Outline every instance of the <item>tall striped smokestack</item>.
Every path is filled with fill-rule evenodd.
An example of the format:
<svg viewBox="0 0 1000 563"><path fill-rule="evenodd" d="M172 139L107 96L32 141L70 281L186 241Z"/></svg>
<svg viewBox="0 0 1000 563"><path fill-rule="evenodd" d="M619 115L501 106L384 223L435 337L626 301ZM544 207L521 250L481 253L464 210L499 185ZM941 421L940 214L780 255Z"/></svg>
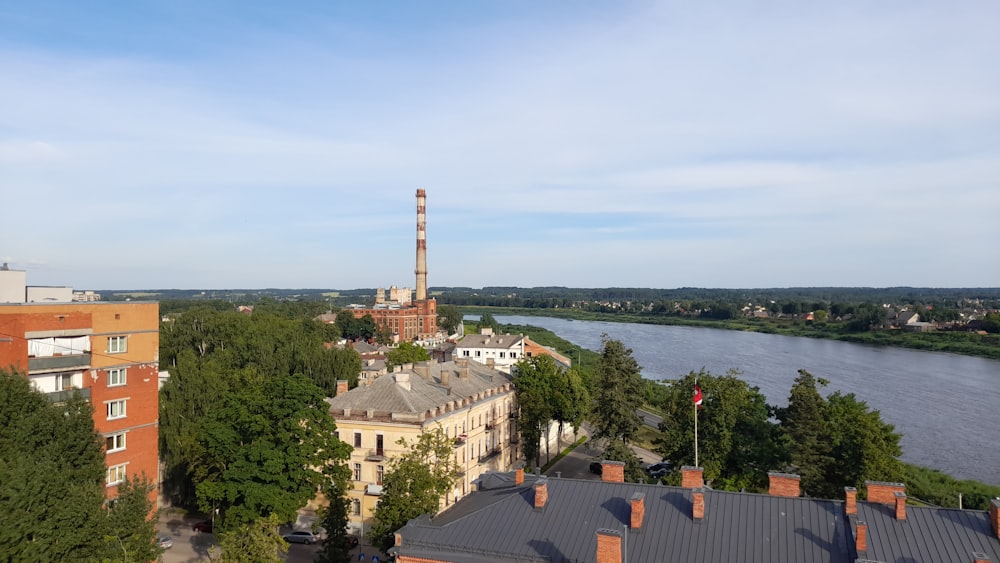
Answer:
<svg viewBox="0 0 1000 563"><path fill-rule="evenodd" d="M416 300L421 301L427 299L427 275L426 252L426 220L425 209L426 193L424 189L417 189L416 193L417 203L417 226L416 267L415 271L416 277Z"/></svg>

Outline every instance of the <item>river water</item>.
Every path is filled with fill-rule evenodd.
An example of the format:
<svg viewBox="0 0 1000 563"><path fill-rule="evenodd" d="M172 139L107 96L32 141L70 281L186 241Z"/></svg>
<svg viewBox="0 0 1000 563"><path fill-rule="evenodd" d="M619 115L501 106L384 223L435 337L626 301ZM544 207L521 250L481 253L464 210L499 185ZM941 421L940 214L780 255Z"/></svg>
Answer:
<svg viewBox="0 0 1000 563"><path fill-rule="evenodd" d="M1000 485L1000 441L994 432L1000 431L1000 361L959 355L796 337L706 328L570 320L542 317L497 315L498 323L532 325L548 329L562 338L586 348L600 351L602 333L623 342L643 368L643 376L650 379L673 378L703 368L718 376L733 368L740 370L744 380L761 389L771 404L784 405L799 368L831 382L821 393L852 392L875 409L902 434L903 460L937 469L961 479L972 479Z"/></svg>

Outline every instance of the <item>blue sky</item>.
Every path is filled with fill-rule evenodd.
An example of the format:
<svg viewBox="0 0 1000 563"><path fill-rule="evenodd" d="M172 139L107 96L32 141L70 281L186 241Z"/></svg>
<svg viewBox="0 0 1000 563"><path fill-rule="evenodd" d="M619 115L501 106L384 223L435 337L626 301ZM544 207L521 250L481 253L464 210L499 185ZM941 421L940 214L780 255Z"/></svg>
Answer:
<svg viewBox="0 0 1000 563"><path fill-rule="evenodd" d="M837 3L628 1L382 2L0 2L0 259L28 272L29 284L102 289L157 288L369 287L413 284L416 188L427 189L430 286L561 285L578 287L995 286L1000 282L1000 33L1000 3L845 0Z"/></svg>

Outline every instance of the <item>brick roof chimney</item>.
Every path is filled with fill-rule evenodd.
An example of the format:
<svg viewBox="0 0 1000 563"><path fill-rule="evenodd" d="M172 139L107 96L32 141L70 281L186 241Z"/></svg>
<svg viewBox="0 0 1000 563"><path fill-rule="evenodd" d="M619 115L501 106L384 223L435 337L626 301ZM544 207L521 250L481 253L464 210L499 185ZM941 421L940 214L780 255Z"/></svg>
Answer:
<svg viewBox="0 0 1000 563"><path fill-rule="evenodd" d="M598 529L596 532L597 538L596 563L622 563L622 536L620 531L608 529Z"/></svg>
<svg viewBox="0 0 1000 563"><path fill-rule="evenodd" d="M849 515L857 515L857 506L856 502L857 496L857 489L854 487L845 487L845 512Z"/></svg>
<svg viewBox="0 0 1000 563"><path fill-rule="evenodd" d="M894 493L901 492L905 493L905 484L899 483L871 481L866 481L865 485L867 489L867 500L870 502L885 504L895 504L895 498Z"/></svg>
<svg viewBox="0 0 1000 563"><path fill-rule="evenodd" d="M705 512L704 488L692 489L692 517L696 520L703 520Z"/></svg>
<svg viewBox="0 0 1000 563"><path fill-rule="evenodd" d="M800 497L800 475L774 472L768 472L769 482L769 493L771 496L796 497Z"/></svg>
<svg viewBox="0 0 1000 563"><path fill-rule="evenodd" d="M641 528L644 516L644 503L645 493L638 492L633 494L630 500L630 529L637 530Z"/></svg>
<svg viewBox="0 0 1000 563"><path fill-rule="evenodd" d="M703 470L701 467L693 466L685 466L681 467L682 481L681 487L695 489L704 487L703 476Z"/></svg>
<svg viewBox="0 0 1000 563"><path fill-rule="evenodd" d="M611 482L624 483L624 471L625 463L620 461L604 460L601 462L602 468L602 481L607 482Z"/></svg>
<svg viewBox="0 0 1000 563"><path fill-rule="evenodd" d="M534 508L539 509L544 508L547 502L547 479L543 478L536 481L534 488Z"/></svg>
<svg viewBox="0 0 1000 563"><path fill-rule="evenodd" d="M1000 499L992 499L990 504L989 513L989 518L993 537L1000 538Z"/></svg>
<svg viewBox="0 0 1000 563"><path fill-rule="evenodd" d="M522 485L524 481L524 469L520 467L516 469L514 474L515 478L515 485L518 486Z"/></svg>
<svg viewBox="0 0 1000 563"><path fill-rule="evenodd" d="M336 395L338 396L344 393L348 392L348 380L336 380Z"/></svg>
<svg viewBox="0 0 1000 563"><path fill-rule="evenodd" d="M980 552L972 552L973 563L991 563L989 556L984 553Z"/></svg>
<svg viewBox="0 0 1000 563"><path fill-rule="evenodd" d="M895 508L895 516L897 520L906 520L906 494L902 492L894 492Z"/></svg>
<svg viewBox="0 0 1000 563"><path fill-rule="evenodd" d="M863 552L867 550L867 524L863 521L858 521L856 524L856 531L855 535L856 543L856 552Z"/></svg>

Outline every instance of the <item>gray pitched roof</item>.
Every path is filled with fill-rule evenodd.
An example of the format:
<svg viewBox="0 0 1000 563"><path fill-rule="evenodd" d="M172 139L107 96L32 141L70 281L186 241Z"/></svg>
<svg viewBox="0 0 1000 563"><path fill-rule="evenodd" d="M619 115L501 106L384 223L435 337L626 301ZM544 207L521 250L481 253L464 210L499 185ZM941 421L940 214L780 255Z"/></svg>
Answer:
<svg viewBox="0 0 1000 563"><path fill-rule="evenodd" d="M488 348L506 350L518 346L520 342L524 339L523 335L519 335L501 334L497 335L493 334L486 335L480 334L473 334L464 336L457 344L457 348Z"/></svg>
<svg viewBox="0 0 1000 563"><path fill-rule="evenodd" d="M623 531L628 561L707 563L734 561L778 563L831 562L852 562L842 502L705 490L705 519L692 519L692 491L678 487L568 479L547 479L548 499L544 509L534 509L533 477L527 476L523 486L475 492L432 520L422 516L401 529L402 543L398 553L450 561L473 561L476 556L493 561L586 562L595 561L597 529ZM640 530L625 530L630 521L630 499L635 492L645 493L645 517Z"/></svg>
<svg viewBox="0 0 1000 563"><path fill-rule="evenodd" d="M973 552L985 553L991 561L1000 562L1000 539L992 535L987 511L949 509L906 505L906 520L896 520L894 506L859 502L857 519L867 523L867 550L858 556L873 560L891 562L969 563Z"/></svg>
<svg viewBox="0 0 1000 563"><path fill-rule="evenodd" d="M433 361L421 363L414 367L390 373L376 379L369 385L356 387L348 392L326 399L335 418L343 418L345 409L351 410L351 415L362 415L371 410L375 416L388 416L394 414L422 415L428 411L442 407L453 401L474 400L477 394L512 383L512 376L475 362L460 360L453 362L437 363ZM426 377L418 373L426 369Z"/></svg>

